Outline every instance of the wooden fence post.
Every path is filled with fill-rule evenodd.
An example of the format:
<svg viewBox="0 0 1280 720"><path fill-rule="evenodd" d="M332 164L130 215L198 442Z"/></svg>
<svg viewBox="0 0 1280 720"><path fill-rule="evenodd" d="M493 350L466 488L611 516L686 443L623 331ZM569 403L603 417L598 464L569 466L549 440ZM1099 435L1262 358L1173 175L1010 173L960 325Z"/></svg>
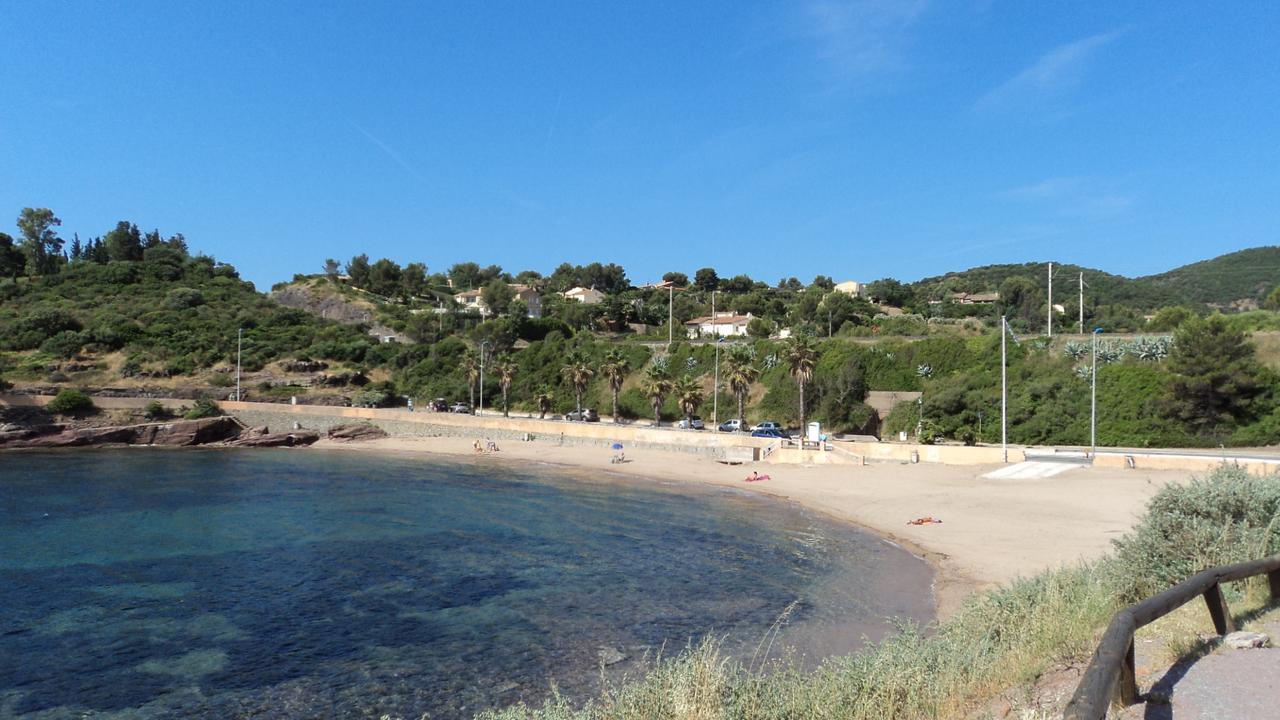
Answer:
<svg viewBox="0 0 1280 720"><path fill-rule="evenodd" d="M1137 704L1140 700L1136 682L1135 646L1131 636L1125 656L1120 668L1118 682L1116 688L1116 701L1123 707L1128 707Z"/></svg>
<svg viewBox="0 0 1280 720"><path fill-rule="evenodd" d="M1222 593L1221 586L1215 583L1204 594L1204 598L1218 635L1224 636L1234 631L1234 624Z"/></svg>

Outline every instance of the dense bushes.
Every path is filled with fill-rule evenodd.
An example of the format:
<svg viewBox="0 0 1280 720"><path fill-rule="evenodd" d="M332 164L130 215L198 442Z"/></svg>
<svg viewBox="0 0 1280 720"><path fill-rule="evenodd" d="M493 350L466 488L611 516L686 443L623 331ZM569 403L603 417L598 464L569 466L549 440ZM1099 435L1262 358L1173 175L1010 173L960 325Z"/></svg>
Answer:
<svg viewBox="0 0 1280 720"><path fill-rule="evenodd" d="M360 363L374 342L361 328L325 321L298 310L282 308L257 293L251 284L238 280L233 269L204 256L190 257L175 247L164 245L145 250L142 260L124 260L102 263L80 260L65 267L61 273L6 286L7 297L0 315L0 349L21 351L38 349L53 357L70 358L88 345L90 350L123 351L134 357L151 357L150 366L138 364L134 372L162 370L172 374L186 374L235 359L237 328L244 329L244 367L253 371L281 357L300 354L342 362Z"/></svg>
<svg viewBox="0 0 1280 720"><path fill-rule="evenodd" d="M91 398L81 391L68 388L60 391L46 406L48 412L65 415L90 413L97 410Z"/></svg>
<svg viewBox="0 0 1280 720"><path fill-rule="evenodd" d="M1269 556L1280 551L1280 476L1254 477L1239 467L1225 466L1203 479L1197 479L1185 486L1168 485L1151 500L1146 514L1133 533L1116 542L1115 582L1122 599L1131 602L1156 593L1206 568Z"/></svg>

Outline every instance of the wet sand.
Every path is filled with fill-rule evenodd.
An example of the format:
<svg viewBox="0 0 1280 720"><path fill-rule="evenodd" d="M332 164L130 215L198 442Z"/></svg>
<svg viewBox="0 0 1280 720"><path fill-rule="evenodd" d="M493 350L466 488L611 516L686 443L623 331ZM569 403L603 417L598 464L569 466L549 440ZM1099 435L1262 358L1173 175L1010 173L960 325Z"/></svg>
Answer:
<svg viewBox="0 0 1280 720"><path fill-rule="evenodd" d="M445 455L485 463L547 463L655 480L723 485L783 498L869 530L926 558L936 569L935 591L940 618L951 616L971 593L1059 566L1099 557L1111 549L1111 541L1128 531L1142 514L1148 499L1166 484L1187 482L1193 473L1081 467L1044 479L989 479L982 476L1000 466L950 466L937 464L801 465L760 463L731 466L683 453L628 449L626 464L610 464L610 449L551 445L541 443L502 442L498 453L476 454L469 438L392 438L347 444L323 440L312 447L319 449L390 454L413 453ZM768 481L747 483L743 478L753 470L772 476ZM943 522L912 527L907 521L929 515Z"/></svg>

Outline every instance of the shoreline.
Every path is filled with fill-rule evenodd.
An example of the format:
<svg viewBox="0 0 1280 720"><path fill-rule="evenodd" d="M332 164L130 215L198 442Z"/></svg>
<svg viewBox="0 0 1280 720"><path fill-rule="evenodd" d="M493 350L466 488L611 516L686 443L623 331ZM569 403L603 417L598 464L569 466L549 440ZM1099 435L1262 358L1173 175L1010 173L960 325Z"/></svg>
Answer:
<svg viewBox="0 0 1280 720"><path fill-rule="evenodd" d="M357 443L344 443L322 440L310 447L322 451L447 457L454 460L512 465L530 461L574 471L598 471L638 480L655 480L728 487L791 502L882 539L924 560L934 571L933 592L937 620L950 618L977 592L1055 567L1099 557L1110 549L1110 540L1128 531L1144 509L1147 501L1164 484L1187 482L1193 474L1185 471L1144 471L1081 467L1048 479L986 479L982 476L999 466L966 466L874 464L863 466L764 465L758 464L727 465L685 453L645 449L628 450L627 463L610 464L611 451L600 447L551 445L537 442L501 441L499 453L475 454L470 437L394 437ZM775 476L766 482L746 483L743 477L755 468ZM908 526L907 520L926 516L940 517L942 524Z"/></svg>

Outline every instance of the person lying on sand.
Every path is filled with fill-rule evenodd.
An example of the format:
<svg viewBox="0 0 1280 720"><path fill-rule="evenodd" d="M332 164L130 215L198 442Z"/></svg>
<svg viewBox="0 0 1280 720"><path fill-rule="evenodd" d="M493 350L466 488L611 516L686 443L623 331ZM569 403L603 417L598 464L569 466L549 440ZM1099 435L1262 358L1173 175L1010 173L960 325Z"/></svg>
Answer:
<svg viewBox="0 0 1280 720"><path fill-rule="evenodd" d="M771 479L770 475L766 474L762 475L757 472L753 470L751 474L745 478L745 482L753 482L770 480Z"/></svg>
<svg viewBox="0 0 1280 720"><path fill-rule="evenodd" d="M942 524L942 520L934 518L931 516L927 516L908 521L908 525Z"/></svg>

